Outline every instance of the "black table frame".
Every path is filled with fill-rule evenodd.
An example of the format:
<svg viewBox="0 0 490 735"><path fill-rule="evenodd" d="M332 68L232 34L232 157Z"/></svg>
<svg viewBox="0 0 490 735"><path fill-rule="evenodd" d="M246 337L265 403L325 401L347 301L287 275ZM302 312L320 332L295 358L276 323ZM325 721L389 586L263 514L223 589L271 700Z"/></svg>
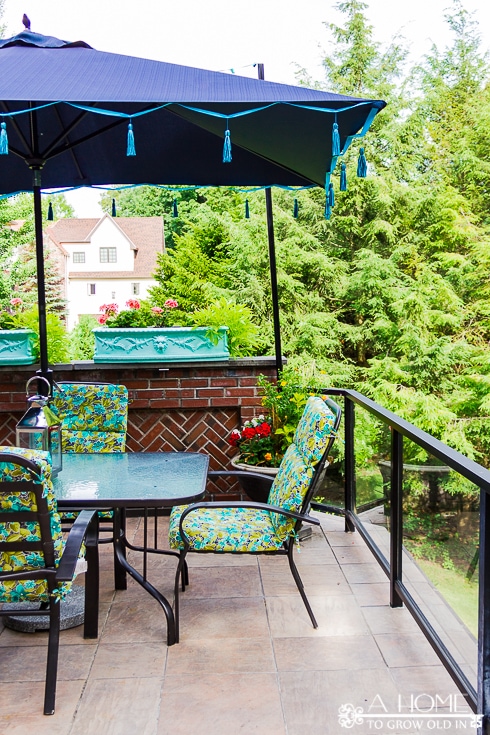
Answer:
<svg viewBox="0 0 490 735"><path fill-rule="evenodd" d="M200 493L172 498L159 497L142 499L134 498L111 498L97 499L89 498L83 501L73 499L57 498L59 512L70 512L91 509L113 511L113 528L112 539L114 550L114 570L115 590L127 590L127 573L138 583L159 603L163 610L167 621L167 642L168 646L174 645L177 641L175 618L173 609L170 603L161 592L147 580L147 553L175 556L178 560L180 552L157 548L157 522L158 510L171 508L177 505L186 505L204 499L207 476L209 469L209 458L205 455L201 455L208 459L203 487ZM126 514L129 509L144 510L144 546L136 546L130 543L126 536ZM127 561L126 554L127 548L144 553L143 568L143 575L139 572ZM154 546L150 547L147 542L148 534L148 509L154 509L155 516ZM184 584L188 582L187 567L183 572L185 577ZM109 454L100 456L112 456Z"/></svg>

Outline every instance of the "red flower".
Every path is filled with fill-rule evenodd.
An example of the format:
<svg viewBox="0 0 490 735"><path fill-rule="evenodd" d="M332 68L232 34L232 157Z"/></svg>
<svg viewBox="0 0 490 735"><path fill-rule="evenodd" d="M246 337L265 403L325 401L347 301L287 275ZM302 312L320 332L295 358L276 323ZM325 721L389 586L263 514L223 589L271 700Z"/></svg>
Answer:
<svg viewBox="0 0 490 735"><path fill-rule="evenodd" d="M104 325L106 322L108 318L107 314L104 314L100 316L99 315L98 320L99 324Z"/></svg>
<svg viewBox="0 0 490 735"><path fill-rule="evenodd" d="M174 299L167 299L164 304L165 307L171 309L169 308L174 308L178 307L178 302Z"/></svg>
<svg viewBox="0 0 490 735"><path fill-rule="evenodd" d="M232 446L237 446L241 438L240 432L237 430L233 430L235 431L232 431L228 440L229 444Z"/></svg>
<svg viewBox="0 0 490 735"><path fill-rule="evenodd" d="M270 435L271 433L271 428L268 422L263 422L256 427L256 433L261 437L266 437Z"/></svg>
<svg viewBox="0 0 490 735"><path fill-rule="evenodd" d="M245 439L249 439L251 438L257 434L256 430L254 427L248 426L250 427L245 427L242 432L242 438Z"/></svg>
<svg viewBox="0 0 490 735"><path fill-rule="evenodd" d="M132 309L140 309L140 303L138 300L134 299L130 299L126 302L126 306L127 306Z"/></svg>

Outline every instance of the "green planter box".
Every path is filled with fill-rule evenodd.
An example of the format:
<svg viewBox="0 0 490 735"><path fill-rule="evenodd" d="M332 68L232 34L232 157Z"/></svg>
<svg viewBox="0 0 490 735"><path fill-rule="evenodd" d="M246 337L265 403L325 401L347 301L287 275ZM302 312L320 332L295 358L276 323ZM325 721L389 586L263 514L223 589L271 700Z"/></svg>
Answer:
<svg viewBox="0 0 490 735"><path fill-rule="evenodd" d="M218 330L218 341L215 345L206 335L209 330L205 327L192 328L188 327L173 327L171 328L97 328L93 330L95 337L95 345L94 362L104 363L113 362L136 363L159 362L186 362L208 360L221 360L230 358L227 343L227 328L223 327Z"/></svg>
<svg viewBox="0 0 490 735"><path fill-rule="evenodd" d="M32 364L36 360L33 347L36 335L34 331L29 329L17 329L13 330L0 330L0 365L17 365Z"/></svg>

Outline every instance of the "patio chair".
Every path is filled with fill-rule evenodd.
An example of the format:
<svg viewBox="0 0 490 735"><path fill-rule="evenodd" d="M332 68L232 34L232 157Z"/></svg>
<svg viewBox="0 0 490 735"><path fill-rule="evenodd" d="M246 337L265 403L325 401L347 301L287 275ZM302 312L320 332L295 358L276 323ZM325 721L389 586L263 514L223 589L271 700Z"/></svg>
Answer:
<svg viewBox="0 0 490 735"><path fill-rule="evenodd" d="M319 521L308 515L311 500L320 487L328 464L328 455L337 433L341 415L341 408L329 399L310 397L295 432L292 444L288 447L271 487L267 503L248 501L199 502L188 506L178 506L173 509L170 517L169 536L170 548L179 550L179 560L175 580L175 610L177 641L179 634L179 589L181 581L183 591L188 581L186 558L188 552L207 553L261 553L287 555L291 572L314 628L318 626L304 590L303 584L293 558L294 545L303 522L319 525ZM210 477L231 474L236 477L240 472L217 471L209 473Z"/></svg>
<svg viewBox="0 0 490 735"><path fill-rule="evenodd" d="M94 383L72 383L62 382L54 385L51 406L61 420L62 430L63 453L125 452L126 443L128 400L128 389L121 385Z"/></svg>
<svg viewBox="0 0 490 735"><path fill-rule="evenodd" d="M60 629L60 602L70 591L74 577L86 570L84 638L98 638L98 599L99 593L97 532L98 518L95 510L80 513L65 542L61 531L60 522L51 481L51 469L49 453L41 451L2 446L0 450L0 603L7 603L9 607L1 606L0 616L49 616L49 631L44 706L44 715L54 714Z"/></svg>

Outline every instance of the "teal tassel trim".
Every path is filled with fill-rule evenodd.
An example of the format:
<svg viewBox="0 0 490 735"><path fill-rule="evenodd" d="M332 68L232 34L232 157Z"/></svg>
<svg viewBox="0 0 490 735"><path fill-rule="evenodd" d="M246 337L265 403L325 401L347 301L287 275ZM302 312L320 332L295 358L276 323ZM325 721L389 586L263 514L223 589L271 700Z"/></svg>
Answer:
<svg viewBox="0 0 490 735"><path fill-rule="evenodd" d="M324 216L326 220L330 220L332 210L331 206L328 201L328 197L327 199L325 209Z"/></svg>
<svg viewBox="0 0 490 735"><path fill-rule="evenodd" d="M49 221L53 221L54 220L54 216L52 204L53 203L49 202L47 217L48 222Z"/></svg>
<svg viewBox="0 0 490 735"><path fill-rule="evenodd" d="M116 217L117 216L116 207L116 202L114 198L112 200L112 208L111 213L112 217Z"/></svg>
<svg viewBox="0 0 490 735"><path fill-rule="evenodd" d="M131 122L128 124L127 145L127 156L136 156L136 153L134 139L133 126Z"/></svg>
<svg viewBox="0 0 490 735"><path fill-rule="evenodd" d="M331 208L333 208L335 204L335 198L334 187L332 183L329 184L328 192L327 203L330 207Z"/></svg>
<svg viewBox="0 0 490 735"><path fill-rule="evenodd" d="M364 179L367 175L367 163L363 147L361 147L359 151L358 163L357 170L357 176Z"/></svg>
<svg viewBox="0 0 490 735"><path fill-rule="evenodd" d="M299 208L298 200L296 198L294 199L293 216L294 218L298 218Z"/></svg>
<svg viewBox="0 0 490 735"><path fill-rule="evenodd" d="M336 157L340 155L340 137L338 128L338 124L336 122L333 124L332 135L332 157Z"/></svg>
<svg viewBox="0 0 490 735"><path fill-rule="evenodd" d="M5 122L1 122L0 143L0 155L6 155L9 153L8 144L8 138L6 126Z"/></svg>
<svg viewBox="0 0 490 735"><path fill-rule="evenodd" d="M344 163L341 164L340 181L340 191L346 191L347 189L347 183L346 164Z"/></svg>
<svg viewBox="0 0 490 735"><path fill-rule="evenodd" d="M232 161L232 150L230 132L228 128L225 132L225 136L223 150L223 163L228 163Z"/></svg>
<svg viewBox="0 0 490 735"><path fill-rule="evenodd" d="M245 202L245 218L248 219L250 218L249 203L248 199L246 199Z"/></svg>
<svg viewBox="0 0 490 735"><path fill-rule="evenodd" d="M174 198L173 203L173 217L176 218L179 216L178 213L177 199Z"/></svg>

